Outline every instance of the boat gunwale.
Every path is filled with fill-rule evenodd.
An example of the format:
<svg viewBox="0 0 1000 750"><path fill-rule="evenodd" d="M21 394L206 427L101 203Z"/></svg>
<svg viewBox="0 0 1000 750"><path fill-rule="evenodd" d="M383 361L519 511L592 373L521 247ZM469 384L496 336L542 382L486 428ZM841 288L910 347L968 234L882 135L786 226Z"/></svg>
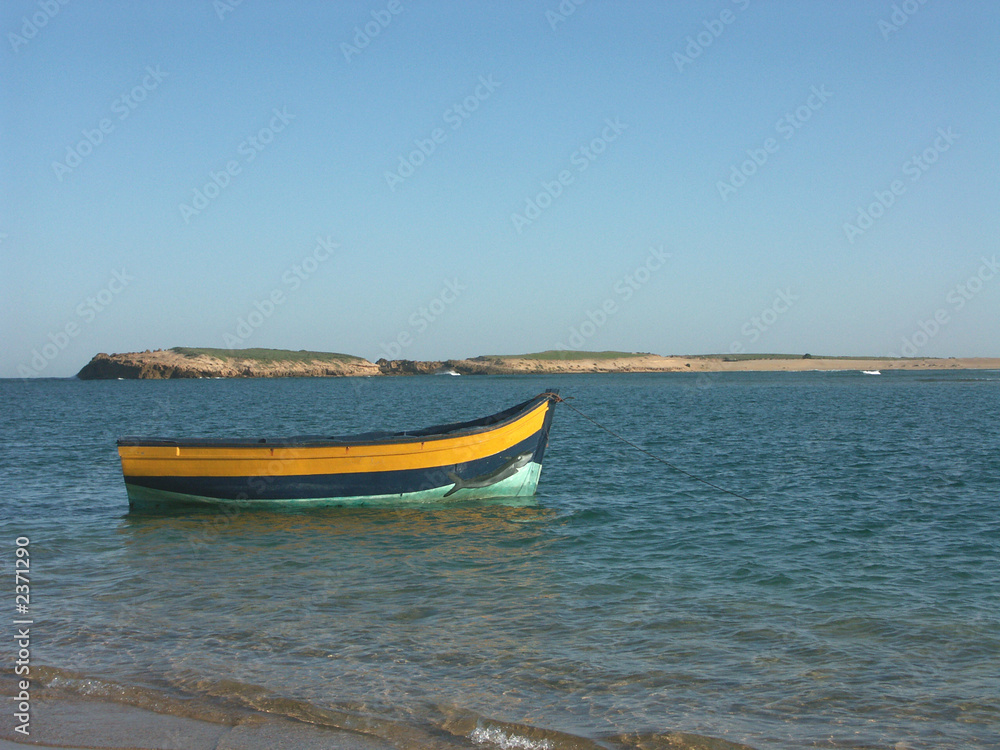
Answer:
<svg viewBox="0 0 1000 750"><path fill-rule="evenodd" d="M125 436L117 440L117 447L238 448L272 448L367 446L420 443L492 432L514 423L539 407L543 403L550 401L555 402L558 397L558 390L550 389L528 400L490 415L472 420L391 433L374 432L343 436L294 436L283 438L169 438Z"/></svg>

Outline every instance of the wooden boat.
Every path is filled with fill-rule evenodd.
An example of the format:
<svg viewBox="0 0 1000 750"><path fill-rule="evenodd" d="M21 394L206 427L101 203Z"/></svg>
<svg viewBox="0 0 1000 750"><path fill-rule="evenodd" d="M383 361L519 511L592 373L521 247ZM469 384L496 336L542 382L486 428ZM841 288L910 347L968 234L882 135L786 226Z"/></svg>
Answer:
<svg viewBox="0 0 1000 750"><path fill-rule="evenodd" d="M161 509L181 505L209 505L313 507L379 504L529 496L535 494L558 391L550 390L498 413L475 420L395 433L375 432L343 437L303 436L280 439L184 439L124 437L116 441L131 509Z"/></svg>

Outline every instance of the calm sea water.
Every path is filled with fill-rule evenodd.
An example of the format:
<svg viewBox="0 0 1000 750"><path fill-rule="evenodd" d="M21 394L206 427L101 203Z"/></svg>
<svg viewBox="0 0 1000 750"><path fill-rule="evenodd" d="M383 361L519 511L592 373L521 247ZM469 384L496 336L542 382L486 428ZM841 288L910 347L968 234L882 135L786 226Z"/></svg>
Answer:
<svg viewBox="0 0 1000 750"><path fill-rule="evenodd" d="M684 732L767 748L996 748L1000 739L1000 372L953 371L942 373L841 373L526 377L145 381L0 381L5 460L0 482L3 569L11 572L15 537L31 538L34 675L52 689L144 701L162 710L190 711L198 704L262 709L363 729L408 746L444 741L459 746L544 748L573 745L562 733L604 742L657 747L657 733ZM490 413L555 386L579 409L678 466L752 498L747 502L690 480L605 434L564 406L558 406L537 498L526 503L469 503L426 509L335 509L304 513L198 513L170 516L129 514L114 442L119 435L272 436L416 427Z"/></svg>

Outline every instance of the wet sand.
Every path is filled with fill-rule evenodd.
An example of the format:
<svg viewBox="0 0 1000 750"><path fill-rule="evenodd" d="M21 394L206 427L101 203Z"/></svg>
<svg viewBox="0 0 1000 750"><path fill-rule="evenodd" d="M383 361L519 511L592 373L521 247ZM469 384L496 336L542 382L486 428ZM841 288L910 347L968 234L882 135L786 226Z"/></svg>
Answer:
<svg viewBox="0 0 1000 750"><path fill-rule="evenodd" d="M112 700L48 698L32 701L31 736L24 738L9 725L0 728L0 750L22 750L27 747L58 748L65 750L452 750L485 746L526 750L739 750L757 750L749 746L719 739L680 732L622 734L599 742L578 736L492 721L483 727L478 718L460 712L441 726L408 726L390 722L376 722L387 737L286 718L265 712L246 712L225 722L157 712ZM213 713L205 704L192 707L194 711ZM176 702L168 698L163 708L177 707Z"/></svg>
<svg viewBox="0 0 1000 750"><path fill-rule="evenodd" d="M0 729L0 750L22 750L26 747L55 747L73 750L389 750L396 747L371 736L274 717L250 715L233 726L179 716L157 713L132 706L91 700L39 700L32 703L31 735L24 739L8 725Z"/></svg>

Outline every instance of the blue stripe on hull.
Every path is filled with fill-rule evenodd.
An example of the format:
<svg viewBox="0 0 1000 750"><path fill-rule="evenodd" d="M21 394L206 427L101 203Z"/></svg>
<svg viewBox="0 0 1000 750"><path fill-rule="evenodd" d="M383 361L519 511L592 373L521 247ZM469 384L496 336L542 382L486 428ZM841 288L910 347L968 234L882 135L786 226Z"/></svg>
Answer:
<svg viewBox="0 0 1000 750"><path fill-rule="evenodd" d="M453 483L429 489L389 494L370 494L347 496L327 496L239 499L223 499L184 492L176 492L126 483L130 506L137 510L156 510L186 506L229 506L243 508L282 508L297 509L345 506L367 506L447 503L458 501L481 499L530 497L535 494L542 465L532 462L517 471L514 475L485 487L462 488L452 493Z"/></svg>

